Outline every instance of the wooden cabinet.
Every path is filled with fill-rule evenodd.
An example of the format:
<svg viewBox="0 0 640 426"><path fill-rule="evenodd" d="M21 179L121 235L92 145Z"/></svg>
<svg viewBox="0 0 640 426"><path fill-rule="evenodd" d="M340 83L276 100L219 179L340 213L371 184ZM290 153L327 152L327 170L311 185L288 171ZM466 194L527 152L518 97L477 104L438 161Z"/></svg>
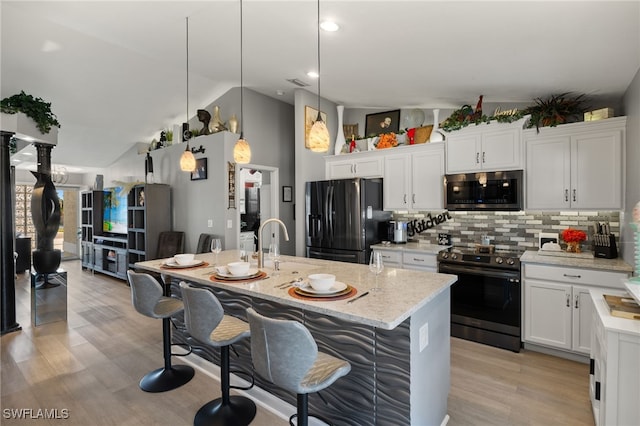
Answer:
<svg viewBox="0 0 640 426"><path fill-rule="evenodd" d="M592 340L593 344L591 352L589 393L596 426L613 425L640 425L640 406L638 398L640 394L640 339L640 321L615 317L610 314L603 297L603 291L591 290L591 297L594 308L592 317L593 321ZM607 290L606 294L616 294Z"/></svg>
<svg viewBox="0 0 640 426"><path fill-rule="evenodd" d="M93 251L93 269L98 272L113 276L122 279L127 279L126 273L128 268L127 257L127 242L126 238L111 237L103 236L95 236L92 247Z"/></svg>
<svg viewBox="0 0 640 426"><path fill-rule="evenodd" d="M93 242L94 236L98 236L102 234L102 220L104 205L103 206L104 195L104 191L84 191L80 193L81 203L80 209L81 213L81 266L85 269L94 269L94 253Z"/></svg>
<svg viewBox="0 0 640 426"><path fill-rule="evenodd" d="M398 147L398 153L387 155L384 159L383 206L384 210L419 210L442 209L443 205L444 146L441 142L418 147L407 148L402 153Z"/></svg>
<svg viewBox="0 0 640 426"><path fill-rule="evenodd" d="M524 119L513 123L501 123L481 124L477 126L472 126L447 134L446 141L446 173L465 173L483 170L492 171L522 169L522 130Z"/></svg>
<svg viewBox="0 0 640 426"><path fill-rule="evenodd" d="M353 154L325 157L325 175L327 179L338 179L360 177L366 178L371 177L383 177L383 154L380 152L367 152L365 153L355 153Z"/></svg>
<svg viewBox="0 0 640 426"><path fill-rule="evenodd" d="M581 354L589 354L591 346L591 321L593 308L588 291L593 288L621 288L621 283L628 275L624 273L532 264L525 264L523 268L524 292L524 341Z"/></svg>
<svg viewBox="0 0 640 426"><path fill-rule="evenodd" d="M159 233L172 230L171 201L171 189L169 185L163 184L147 184L134 186L128 194L127 215L128 261L129 267L133 267L136 262L155 259L157 251Z"/></svg>
<svg viewBox="0 0 640 426"><path fill-rule="evenodd" d="M542 128L538 134L535 130L525 132L525 140L527 160L526 175L526 209L556 210L561 209L597 209L620 210L623 206L624 149L626 118L621 117L602 121L569 124L552 128Z"/></svg>

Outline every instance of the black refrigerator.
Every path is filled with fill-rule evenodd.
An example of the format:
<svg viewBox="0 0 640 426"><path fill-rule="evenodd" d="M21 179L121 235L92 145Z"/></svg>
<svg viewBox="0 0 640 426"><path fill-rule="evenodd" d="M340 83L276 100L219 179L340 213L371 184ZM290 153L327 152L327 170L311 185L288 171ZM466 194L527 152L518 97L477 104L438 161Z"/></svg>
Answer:
<svg viewBox="0 0 640 426"><path fill-rule="evenodd" d="M391 212L383 211L383 182L381 178L366 179L362 178L307 182L305 194L306 214L306 257L364 264L368 263L372 244L379 243L386 232L387 221L391 219Z"/></svg>

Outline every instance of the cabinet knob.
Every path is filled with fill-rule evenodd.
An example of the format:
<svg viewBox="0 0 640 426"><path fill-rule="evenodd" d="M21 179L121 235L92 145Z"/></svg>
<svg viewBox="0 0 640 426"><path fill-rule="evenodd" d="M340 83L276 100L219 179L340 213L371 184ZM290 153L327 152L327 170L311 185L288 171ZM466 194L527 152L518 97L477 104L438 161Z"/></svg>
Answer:
<svg viewBox="0 0 640 426"><path fill-rule="evenodd" d="M485 159L485 152L483 152L482 155L482 163L484 164L486 162Z"/></svg>
<svg viewBox="0 0 640 426"><path fill-rule="evenodd" d="M576 189L573 189L573 200L575 203L576 199Z"/></svg>
<svg viewBox="0 0 640 426"><path fill-rule="evenodd" d="M479 152L477 152L476 155L476 164L479 164L480 163L479 158Z"/></svg>
<svg viewBox="0 0 640 426"><path fill-rule="evenodd" d="M569 190L567 189L565 189L565 201L568 202L569 200Z"/></svg>

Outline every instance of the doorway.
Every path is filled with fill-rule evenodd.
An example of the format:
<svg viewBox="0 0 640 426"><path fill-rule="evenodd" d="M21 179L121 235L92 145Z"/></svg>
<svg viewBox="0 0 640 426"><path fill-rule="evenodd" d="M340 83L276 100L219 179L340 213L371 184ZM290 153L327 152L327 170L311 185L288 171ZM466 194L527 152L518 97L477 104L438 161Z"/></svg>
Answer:
<svg viewBox="0 0 640 426"><path fill-rule="evenodd" d="M279 172L278 168L268 166L251 164L236 165L237 184L236 189L236 198L238 202L237 212L238 216L237 221L240 225L238 228L237 247L244 250L256 251L258 238L257 234L261 223L265 220L274 217L279 217L279 199L278 195L279 181ZM275 235L274 243L279 240L280 231L274 227L264 231L265 238L262 242L263 247L268 247L272 240L271 236Z"/></svg>

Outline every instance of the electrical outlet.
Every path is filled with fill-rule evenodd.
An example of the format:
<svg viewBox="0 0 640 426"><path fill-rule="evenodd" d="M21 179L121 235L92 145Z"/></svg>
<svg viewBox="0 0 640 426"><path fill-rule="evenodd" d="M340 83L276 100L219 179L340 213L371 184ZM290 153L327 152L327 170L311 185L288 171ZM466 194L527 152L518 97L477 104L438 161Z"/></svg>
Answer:
<svg viewBox="0 0 640 426"><path fill-rule="evenodd" d="M424 325L420 327L419 332L419 339L420 351L424 350L428 345L429 344L428 333L428 323L425 323Z"/></svg>
<svg viewBox="0 0 640 426"><path fill-rule="evenodd" d="M208 219L207 224L208 228L212 228L213 226L213 221L212 219Z"/></svg>

